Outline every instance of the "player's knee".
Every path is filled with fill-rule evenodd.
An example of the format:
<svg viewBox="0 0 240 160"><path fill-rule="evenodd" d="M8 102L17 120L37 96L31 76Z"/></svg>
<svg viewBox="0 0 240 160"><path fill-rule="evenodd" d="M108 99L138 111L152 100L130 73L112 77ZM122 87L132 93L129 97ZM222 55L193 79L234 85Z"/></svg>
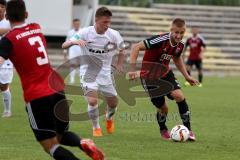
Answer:
<svg viewBox="0 0 240 160"><path fill-rule="evenodd" d="M107 105L111 108L116 108L118 104L117 102L113 103L111 103Z"/></svg>
<svg viewBox="0 0 240 160"><path fill-rule="evenodd" d="M0 84L0 90L3 92L8 90L9 89L9 85L7 84Z"/></svg>
<svg viewBox="0 0 240 160"><path fill-rule="evenodd" d="M117 98L113 98L113 99L107 101L108 106L112 108L116 108L118 104L118 99Z"/></svg>
<svg viewBox="0 0 240 160"><path fill-rule="evenodd" d="M96 99L91 99L93 100L88 100L88 104L91 106L97 106L98 103Z"/></svg>
<svg viewBox="0 0 240 160"><path fill-rule="evenodd" d="M45 152L48 152L46 153L50 154L50 151L54 146L59 144L59 143L56 137L53 138L45 140L39 142L43 148Z"/></svg>
<svg viewBox="0 0 240 160"><path fill-rule="evenodd" d="M160 109L161 113L165 113L167 116L168 112L168 108L165 102L163 106L162 104L162 107Z"/></svg>
<svg viewBox="0 0 240 160"><path fill-rule="evenodd" d="M165 98L163 97L155 97L157 98L152 98L151 100L153 104L155 107L160 109L163 105L164 107L165 102Z"/></svg>
<svg viewBox="0 0 240 160"><path fill-rule="evenodd" d="M177 91L173 91L171 94L171 96L176 102L180 102L184 100L185 98L181 90L175 90Z"/></svg>

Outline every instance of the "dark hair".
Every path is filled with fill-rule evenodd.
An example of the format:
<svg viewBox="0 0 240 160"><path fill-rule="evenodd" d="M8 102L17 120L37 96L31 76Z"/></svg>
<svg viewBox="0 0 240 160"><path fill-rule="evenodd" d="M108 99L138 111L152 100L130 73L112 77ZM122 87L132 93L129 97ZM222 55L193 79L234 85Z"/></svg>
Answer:
<svg viewBox="0 0 240 160"><path fill-rule="evenodd" d="M176 25L177 27L181 27L185 26L185 20L181 18L176 18L172 21L172 25Z"/></svg>
<svg viewBox="0 0 240 160"><path fill-rule="evenodd" d="M95 17L99 17L106 16L111 17L112 16L112 12L107 8L105 7L101 7L99 8L98 8L96 12Z"/></svg>
<svg viewBox="0 0 240 160"><path fill-rule="evenodd" d="M4 6L6 6L6 0L0 0L0 4Z"/></svg>
<svg viewBox="0 0 240 160"><path fill-rule="evenodd" d="M81 21L77 18L73 19L73 22L79 22Z"/></svg>
<svg viewBox="0 0 240 160"><path fill-rule="evenodd" d="M6 12L6 16L9 21L12 22L21 22L25 20L25 16L26 10L25 2L22 0L11 0L7 2Z"/></svg>

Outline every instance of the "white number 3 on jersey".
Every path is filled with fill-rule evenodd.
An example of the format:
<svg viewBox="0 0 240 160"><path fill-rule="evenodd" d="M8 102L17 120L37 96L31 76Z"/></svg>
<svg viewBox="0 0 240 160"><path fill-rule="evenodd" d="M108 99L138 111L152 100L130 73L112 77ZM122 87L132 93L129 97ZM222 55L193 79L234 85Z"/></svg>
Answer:
<svg viewBox="0 0 240 160"><path fill-rule="evenodd" d="M36 58L38 66L39 65L43 65L48 63L49 62L48 60L47 53L43 44L41 37L37 36L33 37L32 37L28 39L29 42L31 46L34 46L37 42L40 46L38 48L39 53L43 53L44 55L44 57L38 57Z"/></svg>

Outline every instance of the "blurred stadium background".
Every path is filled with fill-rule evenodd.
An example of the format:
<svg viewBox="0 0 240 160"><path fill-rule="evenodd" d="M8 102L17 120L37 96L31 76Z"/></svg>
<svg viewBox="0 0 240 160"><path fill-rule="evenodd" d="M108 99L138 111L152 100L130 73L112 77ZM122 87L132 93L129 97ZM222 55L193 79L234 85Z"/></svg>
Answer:
<svg viewBox="0 0 240 160"><path fill-rule="evenodd" d="M116 118L116 134L112 135L107 135L104 130L104 137L98 139L94 139L99 146L103 148L107 156L107 160L137 160L141 159L152 160L164 159L169 160L183 159L188 160L239 160L240 154L239 123L240 103L239 84L240 66L240 0L98 0L26 0L27 6L30 13L29 22L37 22L42 25L44 33L47 37L50 61L55 68L64 62L63 52L61 46L67 32L71 27L71 22L73 18L80 18L83 27L93 24L93 17L95 9L100 5L105 5L113 11L112 28L119 30L125 40L132 42L137 42L142 40L147 37L160 32L168 32L171 20L175 17L182 17L186 19L188 27L196 25L200 27L200 31L206 40L207 44L207 50L205 54L204 65L205 74L213 75L204 79L204 88L190 87L183 87L184 92L189 101L192 112L192 125L197 137L196 143L172 143L161 140L155 118L155 109L147 98L138 98L136 107L129 107L125 102L120 99L120 106ZM51 158L41 150L40 145L36 143L28 122L27 115L25 112L23 99L18 76L15 76L11 88L13 95L13 117L6 119L0 118L0 160L50 160ZM91 126L89 121L84 122L71 122L71 129L79 133L84 137L91 137ZM83 97L68 95L68 98L74 100L74 107L70 110L75 113L86 111L86 104ZM174 102L169 102L170 112L168 122L169 128L181 122ZM76 155L88 160L88 158L81 153L76 149L72 149ZM101 116L101 124L104 124L105 119ZM190 35L190 28L188 30L185 38ZM184 82L183 78L179 78L180 82Z"/></svg>
<svg viewBox="0 0 240 160"><path fill-rule="evenodd" d="M29 21L36 21L42 24L43 30L49 41L49 56L53 66L57 66L61 64L63 60L63 56L61 53L60 44L64 41L66 33L71 27L71 22L72 18L80 18L83 27L93 24L93 18L94 12L98 5L106 5L113 11L112 28L120 31L125 41L136 42L140 41L154 34L157 34L161 32L168 32L171 20L175 17L181 17L186 19L188 29L185 38L191 34L190 31L191 26L199 26L200 32L205 39L207 44L207 51L205 52L204 69L207 73L235 75L240 73L240 65L239 61L240 57L240 6L240 0L168 0L134 0L130 1L126 0L72 0L66 1L60 0L53 0L49 1L45 0L40 1L36 0L30 0L32 1L27 1L30 14ZM41 15L42 11L38 6L45 3L49 4L44 7L45 12ZM54 13L52 11L54 5ZM130 53L128 49L126 53Z"/></svg>

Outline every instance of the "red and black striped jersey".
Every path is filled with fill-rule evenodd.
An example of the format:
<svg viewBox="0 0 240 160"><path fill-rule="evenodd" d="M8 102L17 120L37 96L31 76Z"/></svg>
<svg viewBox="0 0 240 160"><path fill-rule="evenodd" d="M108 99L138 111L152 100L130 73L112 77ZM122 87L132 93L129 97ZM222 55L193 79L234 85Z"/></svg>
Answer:
<svg viewBox="0 0 240 160"><path fill-rule="evenodd" d="M202 47L204 47L205 49L206 45L204 39L199 35L196 37L189 37L186 42L186 47L185 45L186 49L189 45L190 49L190 54L188 58L190 60L201 60L200 54L202 50Z"/></svg>
<svg viewBox="0 0 240 160"><path fill-rule="evenodd" d="M184 43L182 42L180 42L175 45L172 44L170 40L170 33L165 33L165 34L154 36L143 41L147 49L145 52L142 62L144 64L144 63L148 63L148 68L149 66L149 62L156 63L160 64L166 67L168 72L170 69L169 64L172 57L177 56L177 57L181 56L182 52L184 48ZM147 66L146 65L142 65L141 73L143 73L147 69L143 66Z"/></svg>

